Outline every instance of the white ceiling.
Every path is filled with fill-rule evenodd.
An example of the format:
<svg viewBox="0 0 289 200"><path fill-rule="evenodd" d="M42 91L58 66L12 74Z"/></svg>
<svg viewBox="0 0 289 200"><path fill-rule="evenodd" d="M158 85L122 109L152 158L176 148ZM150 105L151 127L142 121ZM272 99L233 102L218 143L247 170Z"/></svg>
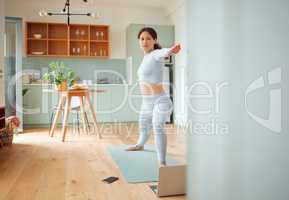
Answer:
<svg viewBox="0 0 289 200"><path fill-rule="evenodd" d="M94 4L98 4L115 5L121 5L131 7L145 7L166 8L169 3L175 1L179 1L177 0L88 0L88 3ZM75 1L79 1L77 0L71 0L71 2ZM83 0L79 0L81 1Z"/></svg>
<svg viewBox="0 0 289 200"><path fill-rule="evenodd" d="M71 6L71 11L78 12L82 10L88 10L92 9L96 10L100 7L120 8L131 8L142 9L142 8L158 10L168 16L177 8L185 2L185 0L87 0L88 2L84 4L83 0L70 0ZM60 11L64 6L65 0L25 0L25 4L23 4L23 0L10 0L4 3L8 8L13 9L13 7L21 5L27 7L43 9L49 8L51 10L52 7L55 7L55 11L54 9L53 12Z"/></svg>
<svg viewBox="0 0 289 200"><path fill-rule="evenodd" d="M87 0L88 2L87 4L83 3L83 0L70 0L72 6L75 5L83 4L84 5L97 6L97 5L121 7L136 7L140 8L141 7L145 7L160 8L167 9L172 5L176 4L184 0ZM64 6L64 4L66 0L25 0L25 4L34 5L38 5L36 4L42 5L47 3L51 4L50 5L54 3L58 5L62 2ZM9 0L9 1L22 3L24 1L20 0Z"/></svg>

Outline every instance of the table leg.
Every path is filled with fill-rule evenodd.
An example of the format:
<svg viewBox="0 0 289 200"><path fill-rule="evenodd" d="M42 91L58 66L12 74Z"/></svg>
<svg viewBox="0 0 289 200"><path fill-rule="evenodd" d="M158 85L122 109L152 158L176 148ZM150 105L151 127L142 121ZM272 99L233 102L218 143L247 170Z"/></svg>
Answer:
<svg viewBox="0 0 289 200"><path fill-rule="evenodd" d="M101 134L98 128L97 123L96 113L94 111L93 105L90 98L90 96L87 92L86 96L87 102L88 100L89 107L93 117L94 129L96 130L99 137L100 138L102 138Z"/></svg>
<svg viewBox="0 0 289 200"><path fill-rule="evenodd" d="M66 133L68 119L70 108L71 96L68 95L66 99L67 99L66 101L65 110L63 122L62 129L62 142L64 142Z"/></svg>
<svg viewBox="0 0 289 200"><path fill-rule="evenodd" d="M85 133L88 134L87 130L87 126L84 113L85 108L84 107L83 100L83 96L79 96L80 103L81 115L83 124L83 128Z"/></svg>
<svg viewBox="0 0 289 200"><path fill-rule="evenodd" d="M62 107L65 97L61 96L60 97L58 103L57 110L53 120L52 126L49 134L52 138L54 134L54 133L57 123L57 121L59 117L59 115L61 111Z"/></svg>

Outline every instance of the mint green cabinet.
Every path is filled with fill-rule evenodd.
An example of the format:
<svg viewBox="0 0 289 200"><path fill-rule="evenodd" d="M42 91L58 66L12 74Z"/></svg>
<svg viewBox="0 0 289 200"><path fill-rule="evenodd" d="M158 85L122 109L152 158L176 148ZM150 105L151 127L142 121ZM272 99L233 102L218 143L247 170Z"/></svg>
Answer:
<svg viewBox="0 0 289 200"><path fill-rule="evenodd" d="M129 122L138 121L138 113L141 103L141 97L131 97L129 94L133 86L132 85L112 84L107 85L100 85L92 86L92 89L105 90L105 92L99 93L91 92L91 98L98 122ZM26 94L23 99L24 117L24 127L41 126L49 126L51 114L53 112L53 108L57 106L58 102L58 94L51 86L31 85L24 85L23 88L27 88L28 92ZM92 116L89 110L88 102L85 102L85 109L87 113L89 121L92 122ZM72 123L76 116L73 112L70 112L69 119L69 123ZM132 91L135 95L138 91L138 87L134 87L136 91ZM62 116L60 116L58 122L59 126L61 124Z"/></svg>
<svg viewBox="0 0 289 200"><path fill-rule="evenodd" d="M25 85L24 84L23 89L28 89L27 93L24 95L23 100L23 121L24 125L35 124L48 124L49 120L49 111L51 103L48 93L43 92L43 88L44 90L47 88L44 88L38 85Z"/></svg>
<svg viewBox="0 0 289 200"><path fill-rule="evenodd" d="M105 92L100 93L92 92L91 95L92 100L98 123L99 122L110 122L111 120L111 112L110 114L111 106L111 101L112 95L111 90L111 86L98 86L93 89L104 90ZM89 120L92 121L92 116L93 115L89 114ZM88 114L89 112L90 114L88 105L86 104L87 105L86 108Z"/></svg>
<svg viewBox="0 0 289 200"><path fill-rule="evenodd" d="M128 58L131 57L132 59L131 68L132 77L131 78L134 84L137 80L137 71L143 57L143 53L141 49L140 48L139 42L137 38L139 31L144 27L151 27L155 29L158 35L158 40L159 44L163 47L171 47L174 43L174 26L168 25L158 25L138 24L131 24L127 27L126 34L126 45L127 49L126 53Z"/></svg>
<svg viewBox="0 0 289 200"><path fill-rule="evenodd" d="M141 99L139 95L139 97L135 97L131 94L131 90L135 87L129 86L127 86L123 85L123 87L112 87L111 90L114 95L115 98L112 98L111 101L112 108L111 111L112 122L121 122L138 121L138 117L141 103Z"/></svg>

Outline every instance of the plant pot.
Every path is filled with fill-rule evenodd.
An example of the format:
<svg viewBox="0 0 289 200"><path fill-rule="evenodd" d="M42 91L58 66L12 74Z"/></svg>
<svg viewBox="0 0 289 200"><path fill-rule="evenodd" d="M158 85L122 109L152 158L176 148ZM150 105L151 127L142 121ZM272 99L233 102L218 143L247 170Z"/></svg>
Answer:
<svg viewBox="0 0 289 200"><path fill-rule="evenodd" d="M67 80L64 80L61 84L56 86L56 89L59 91L66 91L68 89L67 84Z"/></svg>

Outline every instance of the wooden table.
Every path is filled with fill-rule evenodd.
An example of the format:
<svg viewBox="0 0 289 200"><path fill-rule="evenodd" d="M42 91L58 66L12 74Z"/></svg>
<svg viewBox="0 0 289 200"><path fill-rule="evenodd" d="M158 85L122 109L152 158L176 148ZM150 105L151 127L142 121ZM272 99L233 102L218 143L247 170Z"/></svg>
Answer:
<svg viewBox="0 0 289 200"><path fill-rule="evenodd" d="M94 129L98 131L97 132L100 139L101 138L101 134L97 126L96 114L94 111L93 105L90 98L90 92L104 92L104 90L98 90L78 89L72 89L74 90L60 91L59 92L59 99L57 108L55 116L53 120L53 122L50 133L49 133L51 137L53 137L57 122L64 103L65 101L64 117L62 125L62 140L64 143L66 134L68 118L70 109L71 98L74 96L79 97L80 103L81 116L82 118L84 132L87 133L87 126L84 113L85 108L84 107L84 96L87 101L89 106L90 112L92 113L93 119Z"/></svg>

